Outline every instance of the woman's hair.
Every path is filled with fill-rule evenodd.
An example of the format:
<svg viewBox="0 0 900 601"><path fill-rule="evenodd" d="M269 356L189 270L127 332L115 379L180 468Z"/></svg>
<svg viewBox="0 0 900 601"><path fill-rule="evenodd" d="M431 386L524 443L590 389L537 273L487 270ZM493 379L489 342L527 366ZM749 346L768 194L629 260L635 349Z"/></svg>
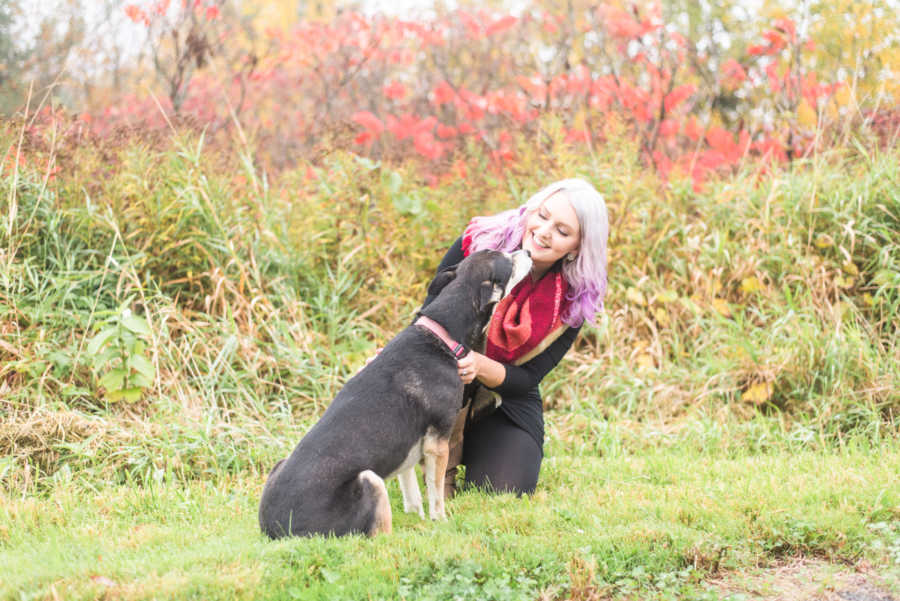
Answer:
<svg viewBox="0 0 900 601"><path fill-rule="evenodd" d="M522 206L491 216L481 216L473 218L464 234L471 238L470 248L472 252L485 249L499 250L508 252L520 248L527 220L552 194L563 193L575 210L579 223L581 235L580 247L575 260L570 262L563 260L562 272L569 286L567 297L569 305L562 317L563 322L576 328L586 321L593 323L596 313L603 308L603 301L607 288L607 243L609 228L607 210L603 196L589 183L581 179L565 179L553 183L545 187L532 196Z"/></svg>

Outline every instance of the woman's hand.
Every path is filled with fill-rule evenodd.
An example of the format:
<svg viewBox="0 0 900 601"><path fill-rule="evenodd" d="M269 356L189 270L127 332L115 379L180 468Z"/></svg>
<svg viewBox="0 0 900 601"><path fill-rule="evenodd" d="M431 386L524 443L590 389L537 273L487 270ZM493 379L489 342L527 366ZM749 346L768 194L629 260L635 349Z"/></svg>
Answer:
<svg viewBox="0 0 900 601"><path fill-rule="evenodd" d="M467 355L461 359L457 360L457 364L459 371L459 379L463 381L463 384L471 384L479 374L478 369L480 364L479 359L483 356L474 351L470 351Z"/></svg>
<svg viewBox="0 0 900 601"><path fill-rule="evenodd" d="M464 384L470 384L479 374L479 369L480 363L479 359L484 357L475 351L471 351L467 354L458 360L458 371L461 379Z"/></svg>
<svg viewBox="0 0 900 601"><path fill-rule="evenodd" d="M466 356L458 360L458 372L461 379L464 384L469 384L477 378L481 383L490 388L496 387L504 382L506 375L506 367L501 363L489 358L484 355L474 351L470 351Z"/></svg>
<svg viewBox="0 0 900 601"><path fill-rule="evenodd" d="M364 364L357 370L357 374L374 360L382 350L383 347L379 347L375 349L375 354L366 359Z"/></svg>

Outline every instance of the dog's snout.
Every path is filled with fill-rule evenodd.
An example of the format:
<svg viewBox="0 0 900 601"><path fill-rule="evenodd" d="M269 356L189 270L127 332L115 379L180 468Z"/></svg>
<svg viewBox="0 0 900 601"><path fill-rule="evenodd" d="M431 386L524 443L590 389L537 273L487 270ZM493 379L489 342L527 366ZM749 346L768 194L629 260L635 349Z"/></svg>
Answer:
<svg viewBox="0 0 900 601"><path fill-rule="evenodd" d="M526 250L518 250L508 255L513 264L513 268L510 279L508 281L503 296L508 295L514 286L520 282L530 272L532 265L532 261L530 257L530 253Z"/></svg>

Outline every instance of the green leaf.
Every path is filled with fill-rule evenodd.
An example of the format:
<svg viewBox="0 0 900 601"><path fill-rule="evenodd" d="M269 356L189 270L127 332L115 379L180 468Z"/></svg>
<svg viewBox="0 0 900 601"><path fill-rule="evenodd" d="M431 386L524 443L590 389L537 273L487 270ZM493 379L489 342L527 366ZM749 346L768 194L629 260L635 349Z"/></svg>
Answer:
<svg viewBox="0 0 900 601"><path fill-rule="evenodd" d="M109 392L121 390L124 386L125 379L127 374L126 370L121 368L117 368L112 370L102 377L99 382L99 385L104 388Z"/></svg>
<svg viewBox="0 0 900 601"><path fill-rule="evenodd" d="M142 388L129 388L127 389L119 390L112 392L107 395L108 400L112 402L123 400L130 403L136 402L140 399L142 392Z"/></svg>
<svg viewBox="0 0 900 601"><path fill-rule="evenodd" d="M372 170L377 168L381 165L380 161L374 161L366 157L357 156L356 160L359 165L368 170Z"/></svg>
<svg viewBox="0 0 900 601"><path fill-rule="evenodd" d="M124 315L121 321L122 325L129 330L137 334L150 335L150 329L146 321L141 317L132 314Z"/></svg>
<svg viewBox="0 0 900 601"><path fill-rule="evenodd" d="M148 377L140 373L136 373L130 377L130 384L135 387L146 388L151 386L153 382L153 377Z"/></svg>
<svg viewBox="0 0 900 601"><path fill-rule="evenodd" d="M127 364L129 368L133 369L148 379L152 381L155 376L155 370L151 362L147 358L142 355L134 355L129 358Z"/></svg>
<svg viewBox="0 0 900 601"><path fill-rule="evenodd" d="M110 346L104 350L99 354L94 356L92 360L92 365L95 370L98 370L108 365L111 361L119 356L118 349L114 346Z"/></svg>
<svg viewBox="0 0 900 601"><path fill-rule="evenodd" d="M71 366L72 362L71 355L69 354L58 351L53 351L48 354L48 358L54 363L58 366L63 368Z"/></svg>
<svg viewBox="0 0 900 601"><path fill-rule="evenodd" d="M423 210L422 201L417 197L404 194L393 197L393 203L396 209L402 214L416 216L422 214Z"/></svg>
<svg viewBox="0 0 900 601"><path fill-rule="evenodd" d="M396 194L400 191L403 181L402 177L399 173L395 171L391 171L389 177L389 188L392 196Z"/></svg>
<svg viewBox="0 0 900 601"><path fill-rule="evenodd" d="M900 283L900 273L889 269L880 269L874 276L872 281L880 286L887 286L896 283Z"/></svg>
<svg viewBox="0 0 900 601"><path fill-rule="evenodd" d="M89 341L87 348L88 355L95 356L102 347L106 345L107 341L116 334L117 329L114 325L101 331Z"/></svg>

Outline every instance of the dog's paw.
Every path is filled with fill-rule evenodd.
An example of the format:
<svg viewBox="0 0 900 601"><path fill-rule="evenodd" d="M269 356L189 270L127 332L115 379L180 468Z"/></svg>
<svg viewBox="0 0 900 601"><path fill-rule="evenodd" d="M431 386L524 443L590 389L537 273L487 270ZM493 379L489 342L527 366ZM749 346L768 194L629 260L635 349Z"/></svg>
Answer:
<svg viewBox="0 0 900 601"><path fill-rule="evenodd" d="M420 518L424 519L425 515L423 506L421 502L417 505L404 503L403 509L405 513L417 513Z"/></svg>
<svg viewBox="0 0 900 601"><path fill-rule="evenodd" d="M439 507L430 507L429 516L432 521L447 521L447 514L442 503Z"/></svg>

